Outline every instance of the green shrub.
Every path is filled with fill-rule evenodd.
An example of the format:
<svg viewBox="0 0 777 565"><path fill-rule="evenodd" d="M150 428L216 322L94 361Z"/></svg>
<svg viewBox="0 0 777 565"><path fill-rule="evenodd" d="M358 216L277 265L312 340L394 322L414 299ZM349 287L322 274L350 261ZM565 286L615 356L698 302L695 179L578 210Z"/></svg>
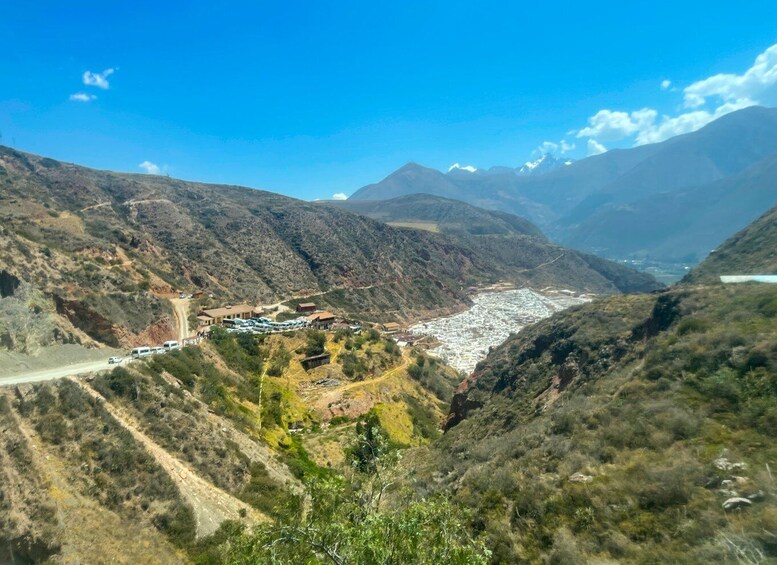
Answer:
<svg viewBox="0 0 777 565"><path fill-rule="evenodd" d="M326 335L323 331L312 330L307 333L305 351L306 356L312 356L319 355L325 352Z"/></svg>

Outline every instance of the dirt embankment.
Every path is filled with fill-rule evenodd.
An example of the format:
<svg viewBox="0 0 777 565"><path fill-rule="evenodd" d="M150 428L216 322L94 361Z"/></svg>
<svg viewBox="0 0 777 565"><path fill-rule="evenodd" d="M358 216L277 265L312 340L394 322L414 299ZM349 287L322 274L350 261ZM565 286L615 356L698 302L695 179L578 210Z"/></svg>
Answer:
<svg viewBox="0 0 777 565"><path fill-rule="evenodd" d="M13 452L7 460L0 456L5 485L3 496L10 507L5 517L20 536L0 552L0 562L9 557L11 562L40 562L50 558L53 562L70 563L138 563L161 564L186 562L181 553L157 530L139 522L128 522L90 496L81 492L75 483L74 474L57 449L42 441L34 429L11 409L3 414L2 435ZM0 391L1 400L9 407L15 399L10 389L4 389ZM12 556L4 554L9 549Z"/></svg>
<svg viewBox="0 0 777 565"><path fill-rule="evenodd" d="M183 497L194 509L198 537L206 536L215 532L224 520L246 520L254 522L266 520L266 517L248 505L211 484L202 478L187 465L173 456L139 430L133 419L120 408L108 402L95 390L85 382L77 379L70 379L80 386L91 396L101 402L116 420L154 457L157 462L168 474L179 489Z"/></svg>

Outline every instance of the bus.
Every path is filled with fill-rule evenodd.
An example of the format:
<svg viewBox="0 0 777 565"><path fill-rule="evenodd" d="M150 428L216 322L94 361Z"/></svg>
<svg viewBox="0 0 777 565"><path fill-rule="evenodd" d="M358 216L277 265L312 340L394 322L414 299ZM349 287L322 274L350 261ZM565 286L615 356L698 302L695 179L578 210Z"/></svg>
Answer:
<svg viewBox="0 0 777 565"><path fill-rule="evenodd" d="M163 347L166 351L170 351L175 350L180 348L180 346L179 342L174 340L164 342Z"/></svg>
<svg viewBox="0 0 777 565"><path fill-rule="evenodd" d="M132 349L131 356L133 359L137 359L147 357L152 355L152 351L151 348L147 346L139 347Z"/></svg>

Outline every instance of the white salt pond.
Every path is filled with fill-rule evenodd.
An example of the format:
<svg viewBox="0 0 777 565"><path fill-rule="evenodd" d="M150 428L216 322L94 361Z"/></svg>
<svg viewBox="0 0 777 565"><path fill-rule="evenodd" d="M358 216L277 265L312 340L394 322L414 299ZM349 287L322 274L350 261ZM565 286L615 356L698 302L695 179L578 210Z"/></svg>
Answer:
<svg viewBox="0 0 777 565"><path fill-rule="evenodd" d="M431 349L430 353L444 360L451 366L460 371L471 373L478 362L485 358L490 347L501 344L511 333L515 333L530 324L547 317L560 310L590 301L591 297L565 291L544 295L529 289L519 289L499 292L490 292L477 295L473 300L474 304L469 310L452 316L430 320L413 325L408 329L413 333L433 336L441 343L438 347Z"/></svg>

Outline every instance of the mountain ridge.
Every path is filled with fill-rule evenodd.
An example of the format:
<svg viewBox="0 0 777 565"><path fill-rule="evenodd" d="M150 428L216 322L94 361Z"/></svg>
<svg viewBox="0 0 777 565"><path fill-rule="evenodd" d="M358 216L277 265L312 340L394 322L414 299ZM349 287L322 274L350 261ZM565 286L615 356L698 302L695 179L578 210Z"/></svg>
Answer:
<svg viewBox="0 0 777 565"><path fill-rule="evenodd" d="M530 252L515 265L514 248L504 262L499 254L461 246L442 235L416 230L396 229L366 217L249 188L188 182L160 176L122 174L93 170L0 147L1 279L31 283L34 289L24 295L29 305L35 295L60 319L53 334L42 318L38 326L50 339L81 342L90 339L116 346L174 337L172 311L166 298L182 290L204 292L212 303L268 303L313 295L322 306L360 318L402 320L455 312L469 305L465 287L493 282L505 277L537 284L563 280L565 285L595 292L618 292L618 287L588 263L572 255L566 272L520 274L523 269L541 264L555 248L527 241ZM626 271L614 279L638 289L655 284L649 277ZM16 330L8 325L0 330L8 343L17 343ZM7 307L22 313L27 308L13 301Z"/></svg>
<svg viewBox="0 0 777 565"><path fill-rule="evenodd" d="M635 225L628 212L634 207L659 218L676 214L675 204L666 194L696 193L700 198L705 191L718 189L717 183L743 175L777 154L777 108L750 107L723 116L697 131L677 136L663 142L626 149L614 149L603 154L586 158L539 176L519 176L506 171L491 175L470 175L451 178L429 169L411 174L403 167L382 181L357 190L350 198L378 200L410 193L427 193L461 200L487 209L508 211L533 221L553 239L564 245L597 253L610 258L646 258L669 261L688 260L695 262L707 255L711 238L721 242L777 202L777 196L769 203L767 192L762 199L746 201L749 207L730 220L723 212L728 204L721 204L709 236L679 229L677 237L667 243L661 230L650 230L650 222L645 222L639 237L629 232ZM765 182L777 182L777 173L763 171ZM679 256L674 250L679 241L685 249ZM739 190L738 186L732 183L729 190ZM694 206L686 209L693 215Z"/></svg>

